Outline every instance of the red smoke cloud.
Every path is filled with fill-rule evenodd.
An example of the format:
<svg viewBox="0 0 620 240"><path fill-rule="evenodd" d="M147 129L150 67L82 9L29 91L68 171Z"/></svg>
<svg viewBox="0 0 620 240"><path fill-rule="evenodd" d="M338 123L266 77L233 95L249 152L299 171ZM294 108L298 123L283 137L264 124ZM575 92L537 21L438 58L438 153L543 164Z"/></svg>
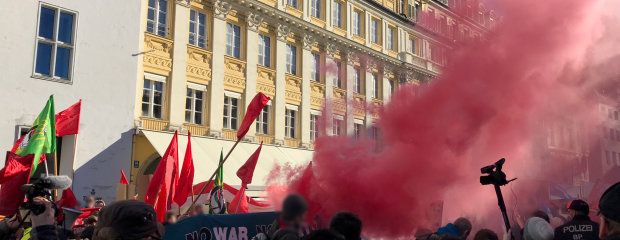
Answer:
<svg viewBox="0 0 620 240"><path fill-rule="evenodd" d="M432 204L444 201L444 220L451 221L460 216L469 216L477 224L502 223L492 188L478 184L479 169L503 157L508 158L504 169L510 177L537 179L555 172L565 171L569 166L557 163L552 170L541 168L536 143L546 143L547 122L567 117L576 122L589 122L595 108L591 101L592 91L611 75L618 76L618 62L608 63L618 52L614 44L607 44L605 50L601 50L599 43L604 42L610 33L600 17L603 6L612 2L573 0L518 1L511 0L502 2L504 21L481 42L462 43L449 53L449 64L439 77L420 87L409 85L400 88L381 112L378 126L382 134L380 148L370 139L355 140L343 137L323 137L316 140L313 169L317 180L311 186L295 184L305 166L295 168L287 167L276 169L289 185L288 191L302 193L311 201L322 202L322 213L327 217L339 211L346 210L356 213L363 219L365 235L390 238L411 236L416 228L427 227L433 220L429 218ZM613 64L606 68L609 72L592 72L592 65ZM504 191L506 199L511 199L505 186Z"/></svg>

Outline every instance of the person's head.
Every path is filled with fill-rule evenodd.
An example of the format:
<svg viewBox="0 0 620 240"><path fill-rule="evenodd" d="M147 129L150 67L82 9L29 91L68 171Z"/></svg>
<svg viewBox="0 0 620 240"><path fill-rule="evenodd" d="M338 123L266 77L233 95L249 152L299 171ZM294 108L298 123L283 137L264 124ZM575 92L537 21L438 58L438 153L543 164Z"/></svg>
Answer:
<svg viewBox="0 0 620 240"><path fill-rule="evenodd" d="M550 223L550 219L548 214L540 210L535 211L532 215L534 217L538 217L543 219L549 223Z"/></svg>
<svg viewBox="0 0 620 240"><path fill-rule="evenodd" d="M118 201L110 205L103 207L100 212L98 222L93 235L93 240L131 239L161 239L164 234L164 229L162 225L158 223L156 213L153 207L141 201L133 200Z"/></svg>
<svg viewBox="0 0 620 240"><path fill-rule="evenodd" d="M331 230L325 229L322 229L314 231L313 232L303 238L303 240L345 240L344 236L338 233Z"/></svg>
<svg viewBox="0 0 620 240"><path fill-rule="evenodd" d="M475 234L474 239L475 240L498 240L498 237L496 233L491 230L487 229L481 229Z"/></svg>
<svg viewBox="0 0 620 240"><path fill-rule="evenodd" d="M290 228L281 228L276 231L271 238L271 239L276 240L299 240L300 238L298 233L294 230Z"/></svg>
<svg viewBox="0 0 620 240"><path fill-rule="evenodd" d="M296 194L292 194L287 196L284 200L282 205L282 209L281 218L295 228L299 227L303 221L307 212L308 207L306 202L302 196Z"/></svg>
<svg viewBox="0 0 620 240"><path fill-rule="evenodd" d="M343 211L338 213L333 216L329 224L329 229L342 235L343 235L346 240L357 240L361 239L362 223L358 216L350 212Z"/></svg>
<svg viewBox="0 0 620 240"><path fill-rule="evenodd" d="M526 223L524 227L523 232L524 240L549 240L553 239L554 235L554 231L549 223L543 219L538 217L531 217Z"/></svg>
<svg viewBox="0 0 620 240"><path fill-rule="evenodd" d="M460 217L462 218L459 218L453 223L457 230L458 230L461 239L466 239L469 235L472 229L472 225L470 221L466 218Z"/></svg>
<svg viewBox="0 0 620 240"><path fill-rule="evenodd" d="M95 207L96 200L95 199L93 196L88 196L88 198L87 196L85 200L86 206L86 208L91 208Z"/></svg>
<svg viewBox="0 0 620 240"><path fill-rule="evenodd" d="M203 206L199 204L200 205L195 205L193 208L192 215L196 215L203 214Z"/></svg>
<svg viewBox="0 0 620 240"><path fill-rule="evenodd" d="M568 211L571 218L573 218L578 215L587 216L589 213L589 206L585 201L576 199L578 200L572 200L568 205Z"/></svg>
<svg viewBox="0 0 620 240"><path fill-rule="evenodd" d="M613 235L620 236L620 182L618 182L605 191L601 198L599 202L599 215L600 219L599 232L599 236L601 239L606 238Z"/></svg>
<svg viewBox="0 0 620 240"><path fill-rule="evenodd" d="M84 221L84 225L89 225L96 226L98 219L98 217L96 216L90 215L92 216L87 217Z"/></svg>
<svg viewBox="0 0 620 240"><path fill-rule="evenodd" d="M175 224L177 221L177 214L172 211L168 211L165 216L164 220L164 224Z"/></svg>

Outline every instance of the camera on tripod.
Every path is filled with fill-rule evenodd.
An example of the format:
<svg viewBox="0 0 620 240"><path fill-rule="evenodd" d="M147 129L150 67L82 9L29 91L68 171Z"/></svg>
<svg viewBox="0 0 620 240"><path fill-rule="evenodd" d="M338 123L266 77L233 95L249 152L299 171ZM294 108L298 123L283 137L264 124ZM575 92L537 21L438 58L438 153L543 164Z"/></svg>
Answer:
<svg viewBox="0 0 620 240"><path fill-rule="evenodd" d="M481 173L484 174L488 174L488 175L480 177L480 183L483 185L487 185L491 184L499 186L502 186L507 184L512 181L516 180L516 178L508 181L507 182L506 175L502 170L502 167L505 162L505 161L504 157L492 165L486 166L482 168L481 169Z"/></svg>
<svg viewBox="0 0 620 240"><path fill-rule="evenodd" d="M25 184L21 186L21 190L25 193L27 198L27 202L21 204L20 208L24 210L30 210L31 214L38 215L46 211L46 206L42 203L33 201L37 197L42 197L48 199L52 203L52 207L55 211L56 216L58 213L58 206L54 202L52 198L53 196L53 191L57 189L64 190L71 186L72 181L69 177L64 175L62 176L44 176L40 178L31 184Z"/></svg>

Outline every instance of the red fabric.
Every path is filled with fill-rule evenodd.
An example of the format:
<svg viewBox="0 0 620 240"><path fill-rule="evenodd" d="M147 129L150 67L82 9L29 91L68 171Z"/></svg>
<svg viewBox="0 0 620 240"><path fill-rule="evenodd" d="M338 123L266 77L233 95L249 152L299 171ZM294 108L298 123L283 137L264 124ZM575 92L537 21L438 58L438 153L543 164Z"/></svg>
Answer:
<svg viewBox="0 0 620 240"><path fill-rule="evenodd" d="M197 197L199 193L200 195L200 190L203 188L206 183L206 181L197 184L193 186L193 190L194 194ZM256 206L261 207L268 207L271 205L260 202L252 198L249 198L249 203ZM223 189L235 195L240 191L231 186L225 183L224 184ZM213 187L213 181L210 181L206 189L212 189ZM205 194L209 194L209 192L205 192L207 193L202 193ZM190 195L186 196L189 197L189 196Z"/></svg>
<svg viewBox="0 0 620 240"><path fill-rule="evenodd" d="M7 152L5 166L1 171L2 183L0 190L0 215L8 215L15 214L19 206L24 200L24 194L21 190L21 185L28 183L32 164L34 156L32 153L25 156L19 156L11 152Z"/></svg>
<svg viewBox="0 0 620 240"><path fill-rule="evenodd" d="M74 220L73 227L77 226L82 225L84 220L95 212L97 212L102 208L100 207L95 207L91 208L83 208L79 210L83 212L75 221Z"/></svg>
<svg viewBox="0 0 620 240"><path fill-rule="evenodd" d="M15 142L13 148L12 146L11 152L15 153L17 149L23 140L26 135L25 133L24 135L23 135Z"/></svg>
<svg viewBox="0 0 620 240"><path fill-rule="evenodd" d="M183 205L187 201L187 197L191 194L194 177L194 167L191 146L191 133L188 132L188 143L186 149L184 160L180 176L174 197L174 200L179 206Z"/></svg>
<svg viewBox="0 0 620 240"><path fill-rule="evenodd" d="M307 200L308 208L306 217L306 221L313 224L315 216L317 216L322 207L322 203L314 200L310 196L311 193L324 192L321 188L313 184L315 180L314 173L312 169L312 163L311 161L304 171L300 179L297 184L298 184L297 189L299 189L299 194L303 196ZM323 194L319 196L324 196Z"/></svg>
<svg viewBox="0 0 620 240"><path fill-rule="evenodd" d="M170 144L167 149L158 166L148 187L145 197L145 203L152 205L156 208L163 209L169 209L174 201L173 197L175 194L176 185L178 180L178 142L177 140L178 134L177 130L175 133ZM158 211L158 219L164 220L165 210L164 210L162 216ZM157 201L157 206L154 205Z"/></svg>
<svg viewBox="0 0 620 240"><path fill-rule="evenodd" d="M156 204L154 205L154 209L157 215L158 222L164 222L166 213L168 210L167 202L168 198L165 186L162 186L161 190L159 193Z"/></svg>
<svg viewBox="0 0 620 240"><path fill-rule="evenodd" d="M270 99L270 98L264 95L263 93L259 92L253 99L248 106L243 120L237 133L237 139L242 139L253 124L254 120L256 119Z"/></svg>
<svg viewBox="0 0 620 240"><path fill-rule="evenodd" d="M78 204L78 202L73 193L70 187L67 189L63 190L61 199L60 200L56 202L59 208L59 213L57 217L58 222L62 221L63 217L63 211L62 207L75 208Z"/></svg>
<svg viewBox="0 0 620 240"><path fill-rule="evenodd" d="M259 157L262 146L262 141L259 147L249 158L244 165L241 166L236 173L239 178L240 178L242 182L242 186L246 186L252 182L253 174L254 171Z"/></svg>
<svg viewBox="0 0 620 240"><path fill-rule="evenodd" d="M120 184L129 184L129 183L123 170L121 168L120 172L121 172Z"/></svg>
<svg viewBox="0 0 620 240"><path fill-rule="evenodd" d="M235 196L231 202L228 206L228 213L249 213L249 205L247 197L245 193L245 190L246 186L242 186L240 190L235 194Z"/></svg>
<svg viewBox="0 0 620 240"><path fill-rule="evenodd" d="M56 135L57 137L61 137L67 135L71 135L78 134L81 108L81 100L68 108L55 115L55 119Z"/></svg>

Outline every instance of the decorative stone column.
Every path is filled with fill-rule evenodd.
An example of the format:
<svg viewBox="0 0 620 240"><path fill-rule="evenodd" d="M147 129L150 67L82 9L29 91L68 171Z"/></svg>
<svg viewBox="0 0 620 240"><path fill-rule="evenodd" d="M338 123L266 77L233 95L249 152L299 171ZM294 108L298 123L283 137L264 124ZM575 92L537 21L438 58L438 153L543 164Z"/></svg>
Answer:
<svg viewBox="0 0 620 240"><path fill-rule="evenodd" d="M314 36L307 34L303 38L302 63L302 83L301 90L302 94L301 109L301 144L302 148L310 148L310 120L311 82L311 71L314 66L310 64L312 61L313 56L311 51L314 44Z"/></svg>
<svg viewBox="0 0 620 240"><path fill-rule="evenodd" d="M331 31L333 30L333 8L333 1L335 0L326 0L324 1L325 5L325 16L326 26L326 30Z"/></svg>
<svg viewBox="0 0 620 240"><path fill-rule="evenodd" d="M247 19L247 29L246 34L247 38L246 45L246 81L244 101L246 110L256 94L257 82L258 47L258 29L262 23L264 17L253 12L249 12ZM256 140L256 128L252 125L244 138L248 141L255 142Z"/></svg>
<svg viewBox="0 0 620 240"><path fill-rule="evenodd" d="M353 9L352 5L348 0L346 3L346 17L347 18L343 19L346 23L347 28L346 35L347 33L347 38L352 39L353 37L352 21L353 17L352 12L353 14Z"/></svg>
<svg viewBox="0 0 620 240"><path fill-rule="evenodd" d="M274 103L275 107L274 118L274 143L277 145L284 145L285 129L285 114L286 109L285 94L286 82L285 78L286 68L286 46L287 38L290 32L289 25L278 24L277 29L276 54L276 71L275 96Z"/></svg>
<svg viewBox="0 0 620 240"><path fill-rule="evenodd" d="M338 77L336 61L335 62L334 56L337 51L336 45L332 43L328 43L326 46L326 53L325 68L327 69L325 79L325 100L326 102L324 115L323 119L325 119L325 132L330 136L333 132L333 95L334 83Z"/></svg>
<svg viewBox="0 0 620 240"><path fill-rule="evenodd" d="M372 17L370 13L371 12L365 12L364 15L364 20L365 24L364 25L364 29L363 34L364 32L365 43L367 47L372 47L371 42L371 37L370 37L372 33L370 32L371 28L370 26Z"/></svg>
<svg viewBox="0 0 620 240"><path fill-rule="evenodd" d="M345 127L347 135L353 135L354 131L354 107L353 103L354 99L354 91L353 87L355 79L355 72L354 63L358 59L357 55L353 52L348 52L346 61L347 61L346 67L347 71L346 82L347 80L346 89L346 106Z"/></svg>
<svg viewBox="0 0 620 240"><path fill-rule="evenodd" d="M169 130L178 130L181 132L185 132L183 125L185 121L184 115L185 109L186 75L187 59L187 45L189 41L189 18L190 10L186 1L176 1L174 18L173 23L174 30L173 39L176 44L173 44L173 61L171 78L167 85L170 90L169 115Z"/></svg>
<svg viewBox="0 0 620 240"><path fill-rule="evenodd" d="M224 98L224 64L225 48L220 46L226 46L226 18L232 7L230 3L225 0L218 0L214 3L215 15L213 19L213 32L218 34L213 35L212 43L214 47L212 49L212 79L208 90L210 98L209 115L209 135L213 137L222 138L223 119L222 121ZM187 22L186 18L183 22Z"/></svg>

